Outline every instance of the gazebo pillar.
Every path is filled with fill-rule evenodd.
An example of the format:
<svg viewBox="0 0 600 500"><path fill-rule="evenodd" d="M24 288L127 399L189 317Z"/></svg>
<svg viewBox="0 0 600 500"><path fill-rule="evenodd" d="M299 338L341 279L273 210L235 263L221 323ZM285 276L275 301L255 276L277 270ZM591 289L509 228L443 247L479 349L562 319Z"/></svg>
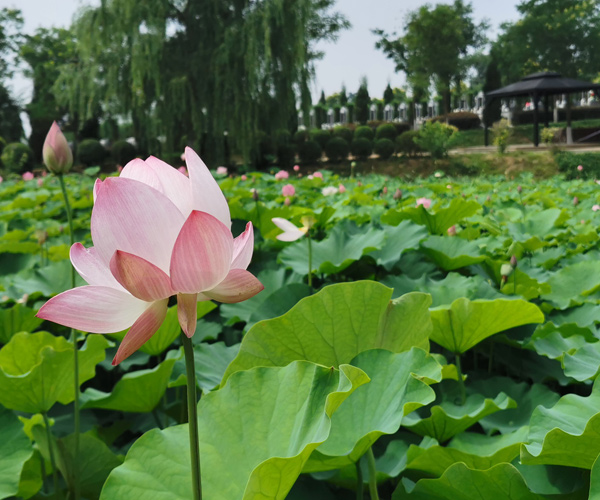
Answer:
<svg viewBox="0 0 600 500"><path fill-rule="evenodd" d="M538 101L539 97L536 91L533 95L534 105L534 113L533 134L533 138L534 146L538 148L539 142L539 118Z"/></svg>

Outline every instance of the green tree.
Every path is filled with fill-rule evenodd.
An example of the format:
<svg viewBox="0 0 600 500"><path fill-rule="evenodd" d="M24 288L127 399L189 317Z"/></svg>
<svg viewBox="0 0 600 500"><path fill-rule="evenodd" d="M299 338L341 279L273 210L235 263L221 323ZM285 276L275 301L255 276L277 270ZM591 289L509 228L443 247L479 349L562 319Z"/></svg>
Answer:
<svg viewBox="0 0 600 500"><path fill-rule="evenodd" d="M392 102L394 99L394 92L391 87L389 83L388 84L385 89L383 94L383 98L384 104L388 104Z"/></svg>
<svg viewBox="0 0 600 500"><path fill-rule="evenodd" d="M598 75L600 64L600 37L597 30L600 25L600 0L524 0L516 7L522 17L516 22L502 25L503 32L493 46L499 56L498 65L505 84L511 83L530 73L545 71L556 71L567 77L587 79L592 79Z"/></svg>
<svg viewBox="0 0 600 500"><path fill-rule="evenodd" d="M342 85L342 89L339 95L339 102L340 106L344 106L348 103L348 99L345 85Z"/></svg>
<svg viewBox="0 0 600 500"><path fill-rule="evenodd" d="M296 105L299 97L302 110L308 113L310 105L309 83L314 61L321 54L314 49L317 41L334 39L348 24L342 15L331 11L333 0L207 0L200 2L181 2L177 0L105 0L99 8L82 10L74 25L79 51L77 63L62 66L60 83L66 89L64 102L87 118L92 116L99 103L111 115L121 114L131 117L135 137L142 152L157 151L160 147L153 138L164 135L168 150L179 150L181 141L195 146L208 162L223 159L225 132L247 161L257 158L260 130L272 136L276 130L292 128L296 121Z"/></svg>
<svg viewBox="0 0 600 500"><path fill-rule="evenodd" d="M450 91L453 81L457 84L464 78L470 66L470 51L481 48L486 42L484 33L488 26L486 21L477 24L473 21L471 4L457 0L451 5L439 4L434 7L427 4L409 14L404 29L404 35L398 38L395 34L389 35L381 30L373 30L380 38L375 45L396 63L396 69L405 72L416 102L424 98L431 80L435 83L438 93L443 96L445 113L450 110Z"/></svg>
<svg viewBox="0 0 600 500"><path fill-rule="evenodd" d="M369 107L370 99L368 91L367 82L366 78L364 76L361 81L360 86L357 93L355 97L355 116L356 120L361 124L366 124L369 118Z"/></svg>
<svg viewBox="0 0 600 500"><path fill-rule="evenodd" d="M501 75L498 69L498 65L494 53L492 52L489 63L486 70L485 77L485 82L482 90L486 93L499 89L502 86ZM484 124L489 127L501 119L501 99L496 99L490 102L487 102L484 110L483 117Z"/></svg>
<svg viewBox="0 0 600 500"><path fill-rule="evenodd" d="M23 131L20 116L20 106L10 93L6 86L6 81L12 77L14 73L19 47L22 42L22 34L23 19L20 11L15 9L2 8L0 11L0 137L7 142L12 142L19 141L23 135Z"/></svg>

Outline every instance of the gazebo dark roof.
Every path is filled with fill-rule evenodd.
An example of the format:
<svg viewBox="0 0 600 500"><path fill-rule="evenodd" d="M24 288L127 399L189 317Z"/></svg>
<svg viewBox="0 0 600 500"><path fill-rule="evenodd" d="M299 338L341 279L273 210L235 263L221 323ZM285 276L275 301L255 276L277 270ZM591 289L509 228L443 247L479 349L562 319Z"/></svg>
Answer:
<svg viewBox="0 0 600 500"><path fill-rule="evenodd" d="M485 95L488 100L499 98L538 94L538 96L568 93L579 91L594 90L600 90L600 84L599 84L563 77L559 73L553 72L543 72L531 74L525 77L520 81L490 92Z"/></svg>
<svg viewBox="0 0 600 500"><path fill-rule="evenodd" d="M563 77L559 73L553 72L541 72L529 75L517 82L485 94L486 100L486 106L495 99L522 96L531 96L534 104L534 145L538 147L539 141L539 123L538 100L543 97L547 98L549 95L566 94L581 91L600 90L600 84L599 84Z"/></svg>

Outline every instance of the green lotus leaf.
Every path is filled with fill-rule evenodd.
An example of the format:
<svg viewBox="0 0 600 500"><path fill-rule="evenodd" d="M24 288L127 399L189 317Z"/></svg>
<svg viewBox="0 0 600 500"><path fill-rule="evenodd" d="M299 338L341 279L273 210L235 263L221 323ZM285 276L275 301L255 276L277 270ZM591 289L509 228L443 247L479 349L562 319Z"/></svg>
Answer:
<svg viewBox="0 0 600 500"><path fill-rule="evenodd" d="M382 248L370 254L375 260L377 264L382 266L388 271L392 269L406 250L418 248L420 242L428 236L426 229L407 220L396 226L390 226L384 227L386 238Z"/></svg>
<svg viewBox="0 0 600 500"><path fill-rule="evenodd" d="M562 360L565 354L575 351L589 342L598 342L589 328L580 328L574 325L564 324L566 325L556 326L552 323L549 323L536 330L527 344L527 347L531 347L539 354L548 358Z"/></svg>
<svg viewBox="0 0 600 500"><path fill-rule="evenodd" d="M422 250L425 254L432 258L435 263L443 269L448 271L457 269L482 262L488 257L481 252L480 244L477 240L469 241L459 237L437 236L430 236L430 237L421 244Z"/></svg>
<svg viewBox="0 0 600 500"><path fill-rule="evenodd" d="M441 366L423 350L415 348L409 351L396 354L383 350L370 350L360 354L350 363L366 372L372 382L358 389L333 416L330 436L311 456L305 467L304 472L312 472L335 469L357 462L377 439L384 434L393 434L400 428L403 416L435 399L435 392L426 384L441 381Z"/></svg>
<svg viewBox="0 0 600 500"><path fill-rule="evenodd" d="M63 337L58 337L44 331L31 334L24 332L17 333L0 351L0 404L8 408L29 413L42 413L47 411L57 402L68 404L74 400L73 377L73 346ZM105 358L105 350L110 344L106 338L100 335L87 335L85 345L79 350L79 380L80 384L94 377L96 365Z"/></svg>
<svg viewBox="0 0 600 500"><path fill-rule="evenodd" d="M293 307L297 302L306 297L311 295L313 291L311 287L303 283L291 283L283 286L268 296L264 300L257 309L253 311L246 325L246 329L250 328L256 323L260 321L277 317L283 315Z"/></svg>
<svg viewBox="0 0 600 500"><path fill-rule="evenodd" d="M347 222L336 225L324 240L312 242L312 263L313 271L329 275L341 272L364 255L383 248L386 232L373 226L357 226L353 223ZM292 268L294 272L305 276L308 271L308 243L306 237L288 246L280 253L279 258L283 265Z"/></svg>
<svg viewBox="0 0 600 500"><path fill-rule="evenodd" d="M433 445L425 448L413 445L407 450L407 462L406 469L416 470L439 477L453 464L461 462L471 469L478 469L483 470L488 469L503 462L510 462L519 456L520 446L527 439L528 427L523 427L511 433L492 436L481 434L465 432L456 436L445 446Z"/></svg>
<svg viewBox="0 0 600 500"><path fill-rule="evenodd" d="M42 462L43 458L38 450L34 450L34 452L30 458L26 461L21 472L19 480L19 487L16 496L25 500L27 500L39 492L43 485L42 471Z"/></svg>
<svg viewBox="0 0 600 500"><path fill-rule="evenodd" d="M19 480L25 463L29 460L33 453L33 448L31 442L22 430L23 425L12 411L0 407L0 499L15 496L19 489Z"/></svg>
<svg viewBox="0 0 600 500"><path fill-rule="evenodd" d="M127 373L119 380L111 392L107 393L91 388L86 389L81 396L81 408L92 408L130 412L151 412L158 404L168 386L172 371L176 361L181 355L179 351L173 350L168 352L166 359L156 367Z"/></svg>
<svg viewBox="0 0 600 500"><path fill-rule="evenodd" d="M240 352L228 368L224 376L224 382L233 372L249 369L255 366L283 366L295 360L305 359L326 366L337 366L349 362L358 354L366 350L378 348L398 352L407 350L414 346L428 349L428 338L431 326L429 312L430 296L422 293L411 293L391 301L392 290L371 280L351 283L336 284L326 287L313 296L303 299L283 316L258 323L246 334L241 343Z"/></svg>
<svg viewBox="0 0 600 500"><path fill-rule="evenodd" d="M17 303L13 307L5 309L0 309L0 344L6 344L14 334L21 331L30 332L34 330L42 324L43 320L36 317L36 311L24 305Z"/></svg>
<svg viewBox="0 0 600 500"><path fill-rule="evenodd" d="M203 392L209 392L220 385L226 369L239 351L240 343L233 346L227 346L222 342L217 342L212 344L202 343L194 346L194 355L196 375L196 382ZM187 381L186 373L185 360L181 358L176 361L171 377L171 381L168 387L175 387L185 385Z"/></svg>
<svg viewBox="0 0 600 500"><path fill-rule="evenodd" d="M573 323L582 328L592 327L600 322L600 308L598 308L596 303L586 303L578 307L574 307L563 311L554 311L548 319L557 324L564 324Z"/></svg>
<svg viewBox="0 0 600 500"><path fill-rule="evenodd" d="M561 210L557 208L551 208L540 212L528 213L525 217L524 222L513 222L508 224L507 227L512 237L516 241L523 242L529 239L533 236L543 239L551 235L554 230L556 225L561 222Z"/></svg>
<svg viewBox="0 0 600 500"><path fill-rule="evenodd" d="M590 489L589 500L600 500L600 454L594 462L591 469L590 485Z"/></svg>
<svg viewBox="0 0 600 500"><path fill-rule="evenodd" d="M556 272L549 280L548 283L551 287L551 292L541 296L541 298L551 302L560 309L565 309L572 306L582 304L586 299L584 298L597 290L600 285L597 277L600 273L600 261L582 261L565 267Z"/></svg>
<svg viewBox="0 0 600 500"><path fill-rule="evenodd" d="M579 382L595 378L600 370L600 342L596 342L583 345L573 352L566 352L562 360L562 365L566 375L573 378Z"/></svg>
<svg viewBox="0 0 600 500"><path fill-rule="evenodd" d="M417 224L424 225L431 234L444 235L446 234L447 229L465 219L474 215L481 209L481 205L477 202L473 201L467 201L460 198L453 198L448 207L438 209L433 213L429 211L422 206L405 208L400 211L392 209L385 213L381 219L384 224L397 225L404 220L411 220Z"/></svg>
<svg viewBox="0 0 600 500"><path fill-rule="evenodd" d="M550 293L551 289L550 285L539 281L525 273L521 269L517 268L510 275L506 283L501 290L505 295L518 295L522 297L526 300L531 300L540 296L540 295Z"/></svg>
<svg viewBox="0 0 600 500"><path fill-rule="evenodd" d="M441 307L431 311L431 316L433 327L432 340L454 353L463 353L483 340L497 333L519 326L534 323L543 323L544 315L536 305L522 300L497 299L493 300L477 300L471 301L465 298L456 299L450 306Z"/></svg>
<svg viewBox="0 0 600 500"><path fill-rule="evenodd" d="M258 368L234 374L223 389L204 395L199 404L199 423L203 495L213 500L283 500L300 473L311 452L328 437L331 417L345 399L358 387L368 381L366 374L359 369L348 365L341 365L339 371L299 360L284 367ZM187 425L180 425L162 431L155 429L143 435L130 449L123 465L113 470L102 491L100 500L116 500L138 498L149 500L188 500L191 495L191 486L188 435Z"/></svg>
<svg viewBox="0 0 600 500"><path fill-rule="evenodd" d="M480 394L468 394L464 404L457 404L458 399L458 393L450 390L445 390L439 404L413 412L404 418L403 426L420 435L432 437L442 443L464 431L487 416L500 411L516 407L515 401L501 391L494 399L486 398Z"/></svg>
<svg viewBox="0 0 600 500"><path fill-rule="evenodd" d="M527 444L521 448L521 462L525 464L540 464L561 465L591 469L600 451L600 383L596 382L593 387L592 392L588 397L571 394L564 396L550 409L540 406L533 412L530 423L530 431Z"/></svg>
<svg viewBox="0 0 600 500"><path fill-rule="evenodd" d="M392 500L414 499L419 500L544 500L542 496L532 492L517 469L512 464L502 463L486 470L473 470L463 463L456 463L448 468L440 478L434 479L421 479L411 488L406 488L404 483L400 483L393 495Z"/></svg>

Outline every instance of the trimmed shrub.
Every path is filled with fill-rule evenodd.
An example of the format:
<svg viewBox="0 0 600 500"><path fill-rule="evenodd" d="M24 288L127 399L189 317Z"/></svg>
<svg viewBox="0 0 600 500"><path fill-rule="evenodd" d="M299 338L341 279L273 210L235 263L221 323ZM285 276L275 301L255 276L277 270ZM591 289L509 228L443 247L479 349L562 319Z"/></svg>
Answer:
<svg viewBox="0 0 600 500"><path fill-rule="evenodd" d="M493 125L492 130L494 137L493 143L498 149L498 153L501 154L505 153L508 145L508 142L512 133L508 120L502 119Z"/></svg>
<svg viewBox="0 0 600 500"><path fill-rule="evenodd" d="M600 154L596 153L573 153L565 151L560 151L555 155L555 159L558 166L559 171L565 173L567 179L584 178L600 178ZM579 165L584 166L582 171L576 170Z"/></svg>
<svg viewBox="0 0 600 500"><path fill-rule="evenodd" d="M376 130L376 140L383 139L389 139L390 141L394 141L397 135L396 129L393 124L389 123L384 123L386 124L379 125Z"/></svg>
<svg viewBox="0 0 600 500"><path fill-rule="evenodd" d="M365 159L369 157L372 153L373 147L372 141L364 137L355 138L351 145L351 149L352 155L360 159Z"/></svg>
<svg viewBox="0 0 600 500"><path fill-rule="evenodd" d="M396 134L399 135L407 131L408 131L412 130L410 124L407 122L397 122L393 124L396 130Z"/></svg>
<svg viewBox="0 0 600 500"><path fill-rule="evenodd" d="M33 169L34 161L33 152L30 147L22 143L17 142L13 143L10 143L5 146L2 151L1 160L4 167L11 172L16 173L21 173Z"/></svg>
<svg viewBox="0 0 600 500"><path fill-rule="evenodd" d="M320 159L322 155L322 151L321 147L317 141L312 140L308 140L299 145L298 150L299 156L302 163L309 164L316 163Z"/></svg>
<svg viewBox="0 0 600 500"><path fill-rule="evenodd" d="M397 152L404 155L413 156L423 151L423 150L413 139L418 136L419 132L415 130L410 130L401 134L395 139L396 151Z"/></svg>
<svg viewBox="0 0 600 500"><path fill-rule="evenodd" d="M447 156L449 150L456 142L458 138L458 128L441 122L426 122L418 134L414 139L415 143L426 151L430 153L433 159L438 159Z"/></svg>
<svg viewBox="0 0 600 500"><path fill-rule="evenodd" d="M323 151L326 145L331 138L331 133L327 130L317 129L313 129L310 133L311 139L317 142L320 146Z"/></svg>
<svg viewBox="0 0 600 500"><path fill-rule="evenodd" d="M431 122L441 122L446 123L446 117L448 120L448 125L454 126L459 130L468 130L480 128L481 124L481 121L478 114L464 111L462 112L457 112L449 113L446 115L441 115L432 119Z"/></svg>
<svg viewBox="0 0 600 500"><path fill-rule="evenodd" d="M114 143L111 149L111 156L114 161L119 165L123 166L132 160L135 159L137 154L135 146L124 140L119 140Z"/></svg>
<svg viewBox="0 0 600 500"><path fill-rule="evenodd" d="M277 162L280 167L284 168L288 168L292 166L295 162L296 156L296 146L291 143L286 144L282 144L277 147Z"/></svg>
<svg viewBox="0 0 600 500"><path fill-rule="evenodd" d="M374 140L374 133L372 128L368 126L360 126L358 127L357 127L354 133L354 140L361 138L364 138L370 141Z"/></svg>
<svg viewBox="0 0 600 500"><path fill-rule="evenodd" d="M308 131L306 130L298 130L294 135L294 144L299 145L310 139L310 135Z"/></svg>
<svg viewBox="0 0 600 500"><path fill-rule="evenodd" d="M346 127L342 126L338 126L334 127L333 132L334 137L340 137L344 139L347 143L351 143L353 138L353 131Z"/></svg>
<svg viewBox="0 0 600 500"><path fill-rule="evenodd" d="M343 138L339 137L332 137L327 143L325 149L325 153L329 161L335 163L347 158L349 151L349 146L347 142Z"/></svg>
<svg viewBox="0 0 600 500"><path fill-rule="evenodd" d="M290 144L292 141L292 136L290 132L288 130L284 129L279 129L275 131L273 135L274 141L277 147L284 145Z"/></svg>
<svg viewBox="0 0 600 500"><path fill-rule="evenodd" d="M380 159L385 160L389 158L393 155L395 147L393 141L386 138L382 138L375 141L374 150L375 153Z"/></svg>
<svg viewBox="0 0 600 500"><path fill-rule="evenodd" d="M87 139L80 142L78 146L78 156L80 163L86 166L91 166L100 165L104 160L106 158L107 152L98 140L94 139Z"/></svg>

